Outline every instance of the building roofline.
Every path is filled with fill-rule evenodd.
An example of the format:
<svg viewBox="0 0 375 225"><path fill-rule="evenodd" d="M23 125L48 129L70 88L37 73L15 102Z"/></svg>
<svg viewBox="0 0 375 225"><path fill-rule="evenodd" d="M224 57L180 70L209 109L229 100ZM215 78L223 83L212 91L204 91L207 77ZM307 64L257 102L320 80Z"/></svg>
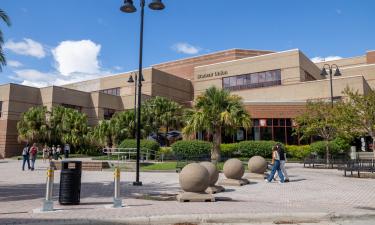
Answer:
<svg viewBox="0 0 375 225"><path fill-rule="evenodd" d="M359 67L363 67L374 66L375 64L375 63L370 63L372 64L363 64L359 65L349 66L345 67L345 66L340 67L340 68L345 69L355 68Z"/></svg>
<svg viewBox="0 0 375 225"><path fill-rule="evenodd" d="M226 63L230 63L231 62L245 60L251 58L265 57L271 55L280 54L290 52L296 51L301 52L298 48L294 48L296 49L293 49L282 51L270 53L262 55L252 56L247 57L239 59L232 60L221 62L210 64L199 66L193 67L195 68L199 68L209 66L222 64Z"/></svg>
<svg viewBox="0 0 375 225"><path fill-rule="evenodd" d="M266 50L250 49L232 48L230 49L217 51L209 53L193 56L180 59L174 60L172 60L156 64L151 65L151 67L160 66L166 64L183 61L186 60L190 60L196 58L213 55L215 54L222 53L226 52L239 50L242 51L247 51L262 52L266 52L274 53L275 51L270 50Z"/></svg>

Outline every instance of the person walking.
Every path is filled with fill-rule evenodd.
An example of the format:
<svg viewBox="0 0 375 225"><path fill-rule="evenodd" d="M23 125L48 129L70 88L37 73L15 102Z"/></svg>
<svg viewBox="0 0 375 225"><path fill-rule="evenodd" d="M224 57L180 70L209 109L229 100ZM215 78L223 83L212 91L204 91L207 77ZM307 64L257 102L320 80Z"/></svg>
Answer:
<svg viewBox="0 0 375 225"><path fill-rule="evenodd" d="M56 157L57 161L59 158L62 159L61 155L62 151L61 147L59 146L61 145L57 145L56 152Z"/></svg>
<svg viewBox="0 0 375 225"><path fill-rule="evenodd" d="M29 148L29 144L25 144L27 145L23 148L22 153L23 160L22 167L22 171L26 170L25 169L25 165L27 162L28 168L29 169L31 169L30 165L30 161L29 156L30 155Z"/></svg>
<svg viewBox="0 0 375 225"><path fill-rule="evenodd" d="M30 150L31 167L32 172L35 168L35 163L37 156L38 149L36 145L36 143L34 143Z"/></svg>
<svg viewBox="0 0 375 225"><path fill-rule="evenodd" d="M64 157L66 160L69 156L70 150L70 145L66 143L64 146Z"/></svg>
<svg viewBox="0 0 375 225"><path fill-rule="evenodd" d="M57 153L56 148L53 144L52 147L52 158L55 160L59 159L57 157Z"/></svg>
<svg viewBox="0 0 375 225"><path fill-rule="evenodd" d="M264 180L267 182L271 182L274 177L274 176L277 171L279 178L280 176L280 183L284 183L284 177L280 167L280 157L276 146L273 147L272 158L272 162L273 166L270 174L267 179Z"/></svg>
<svg viewBox="0 0 375 225"><path fill-rule="evenodd" d="M42 154L43 162L44 163L45 163L47 159L48 157L49 159L49 153L47 144L45 144L42 150L43 156Z"/></svg>
<svg viewBox="0 0 375 225"><path fill-rule="evenodd" d="M289 182L289 177L285 167L285 165L287 161L286 153L285 152L282 146L278 143L276 146L280 157L280 167L282 172L285 179L284 181L287 182ZM276 178L276 173L275 176Z"/></svg>

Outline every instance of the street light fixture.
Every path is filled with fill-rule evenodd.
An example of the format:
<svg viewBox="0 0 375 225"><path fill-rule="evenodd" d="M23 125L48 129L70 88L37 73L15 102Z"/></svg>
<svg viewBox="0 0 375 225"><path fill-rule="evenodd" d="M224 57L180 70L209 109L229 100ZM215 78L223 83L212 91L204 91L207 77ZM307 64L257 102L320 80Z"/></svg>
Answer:
<svg viewBox="0 0 375 225"><path fill-rule="evenodd" d="M127 82L130 83L134 83L134 127L136 127L137 121L137 90L137 81L138 77L136 72L132 72L133 75L134 73L134 80L132 75L131 74ZM135 129L134 131L134 137L138 136L137 135L137 131ZM145 81L142 75L141 80L142 82Z"/></svg>
<svg viewBox="0 0 375 225"><path fill-rule="evenodd" d="M329 70L330 79L330 83L331 99L331 105L333 108L333 84L332 79L333 69L335 69L334 77L335 76L341 76L341 73L338 66L336 64L328 65L330 64L325 64L323 67L321 72L320 75L326 77L328 74L326 68Z"/></svg>
<svg viewBox="0 0 375 225"><path fill-rule="evenodd" d="M140 30L140 37L139 60L139 65L138 74L140 79L136 79L135 82L138 87L138 94L137 109L138 113L136 114L137 118L137 131L136 140L137 138L136 144L137 148L136 169L136 181L132 184L136 186L141 186L143 182L139 181L140 159L140 142L141 132L140 134L141 126L141 90L143 78L142 71L143 44L143 38L144 18L144 14L145 0L140 0L141 15ZM124 5L119 9L123 12L128 13L133 13L137 11L137 10L133 3L133 0L124 0ZM163 10L165 7L161 0L154 0L149 4L149 8L153 10ZM131 76L129 80L131 83Z"/></svg>

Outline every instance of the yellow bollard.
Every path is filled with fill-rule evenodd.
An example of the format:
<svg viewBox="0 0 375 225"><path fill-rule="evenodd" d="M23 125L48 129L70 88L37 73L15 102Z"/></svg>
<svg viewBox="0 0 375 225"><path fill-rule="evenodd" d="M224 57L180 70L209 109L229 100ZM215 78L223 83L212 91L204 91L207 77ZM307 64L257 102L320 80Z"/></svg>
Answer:
<svg viewBox="0 0 375 225"><path fill-rule="evenodd" d="M121 171L119 167L116 167L114 171L114 191L113 206L114 208L118 208L122 207L122 199L120 197L120 179Z"/></svg>
<svg viewBox="0 0 375 225"><path fill-rule="evenodd" d="M53 205L52 196L53 192L54 174L54 170L52 166L50 166L47 171L46 186L46 193L45 197L41 211L53 211Z"/></svg>

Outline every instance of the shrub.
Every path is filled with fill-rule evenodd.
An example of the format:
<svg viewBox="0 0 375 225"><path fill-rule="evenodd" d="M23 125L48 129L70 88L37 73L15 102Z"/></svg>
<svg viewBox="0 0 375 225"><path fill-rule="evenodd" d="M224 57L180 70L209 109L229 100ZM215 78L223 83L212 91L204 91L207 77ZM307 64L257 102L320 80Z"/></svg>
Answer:
<svg viewBox="0 0 375 225"><path fill-rule="evenodd" d="M195 140L187 141L181 140L183 141L178 141L171 146L174 153L177 157L182 158L195 158L204 156L208 156L211 153L212 145L210 142Z"/></svg>
<svg viewBox="0 0 375 225"><path fill-rule="evenodd" d="M272 156L272 148L279 142L271 141L243 141L238 143L238 149L241 153L241 156L250 158L250 157L258 155L267 158L271 158ZM283 147L284 147L282 143L280 143Z"/></svg>
<svg viewBox="0 0 375 225"><path fill-rule="evenodd" d="M157 154L158 159L162 159L162 154L163 156L163 160L167 160L174 159L175 157L171 147L160 147L160 148Z"/></svg>
<svg viewBox="0 0 375 225"><path fill-rule="evenodd" d="M222 144L220 145L221 151L222 156L225 157L235 157L240 156L240 155L238 151L238 143L231 143L229 144Z"/></svg>
<svg viewBox="0 0 375 225"><path fill-rule="evenodd" d="M310 155L312 150L311 149L310 145L303 145L299 146L295 145L287 145L286 148L286 153L287 153L289 157L299 159L303 159Z"/></svg>
<svg viewBox="0 0 375 225"><path fill-rule="evenodd" d="M146 140L142 139L140 143L141 150L142 149L148 149L153 151L156 153L158 152L160 147L158 143L156 141L150 140ZM136 139L125 139L120 143L119 148L136 148Z"/></svg>
<svg viewBox="0 0 375 225"><path fill-rule="evenodd" d="M329 150L332 157L334 157L342 153L344 153L350 148L350 144L346 141L345 140L340 138L337 138L332 141L329 142ZM318 141L316 142L315 142L310 145L311 149L312 152L316 152L320 157L325 157L326 151L326 142L324 141Z"/></svg>

